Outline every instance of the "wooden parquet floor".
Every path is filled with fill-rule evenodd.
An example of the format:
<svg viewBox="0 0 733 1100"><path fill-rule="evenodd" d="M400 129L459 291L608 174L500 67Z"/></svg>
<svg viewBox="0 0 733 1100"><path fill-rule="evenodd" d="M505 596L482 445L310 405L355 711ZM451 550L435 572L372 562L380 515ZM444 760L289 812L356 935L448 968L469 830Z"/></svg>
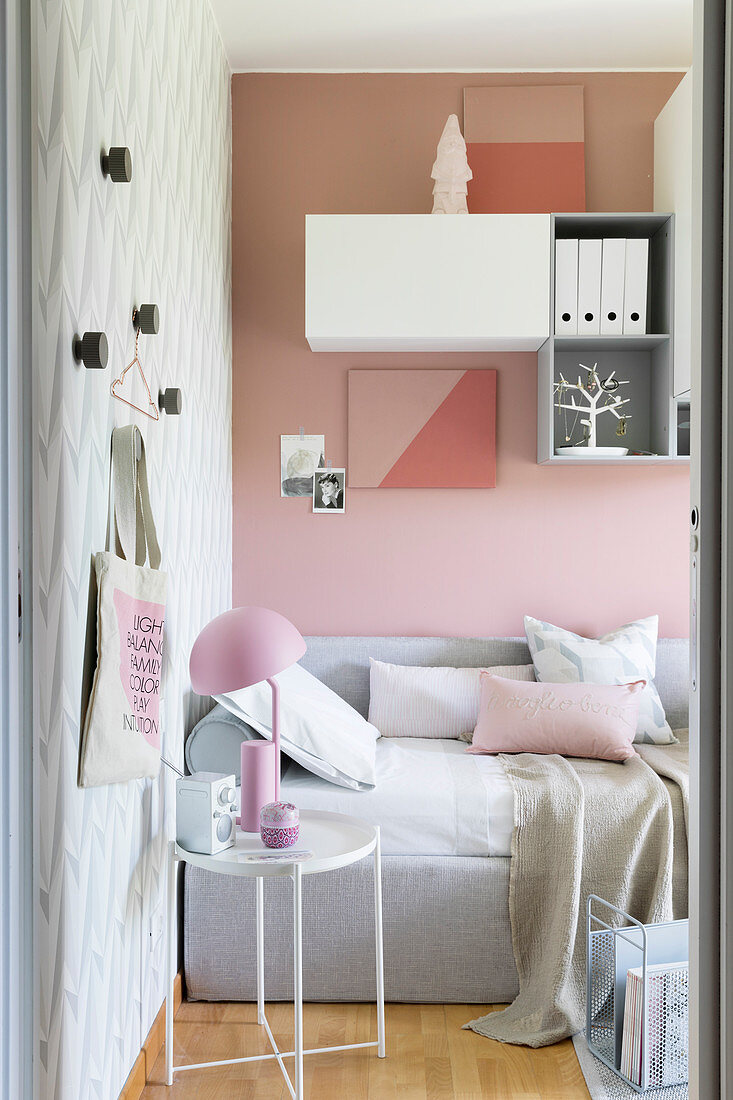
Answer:
<svg viewBox="0 0 733 1100"><path fill-rule="evenodd" d="M387 1059L378 1059L375 1049L305 1056L305 1095L310 1100L457 1100L588 1100L589 1096L570 1040L539 1050L501 1044L461 1029L463 1023L489 1010L491 1006L387 1004L386 1009ZM263 1029L256 1024L256 1006L251 1004L182 1003L175 1022L175 1059L178 1064L269 1052L269 1045ZM276 1062L252 1063L176 1075L172 1089L165 1087L165 1062L162 1050L141 1100L287 1100L289 1095ZM304 1009L305 1048L375 1040L377 1035L374 1005L350 1004L307 1004ZM292 1050L292 1005L271 1003L266 1006L268 1020L281 1050Z"/></svg>

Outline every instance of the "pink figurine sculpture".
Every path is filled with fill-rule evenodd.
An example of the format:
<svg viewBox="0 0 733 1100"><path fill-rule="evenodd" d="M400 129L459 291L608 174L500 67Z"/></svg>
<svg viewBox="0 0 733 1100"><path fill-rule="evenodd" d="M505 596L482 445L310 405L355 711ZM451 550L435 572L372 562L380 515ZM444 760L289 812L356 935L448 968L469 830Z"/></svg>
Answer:
<svg viewBox="0 0 733 1100"><path fill-rule="evenodd" d="M433 189L433 214L467 214L467 183L473 176L467 161L466 144L461 132L456 113L448 117L437 147L436 159L432 168L431 176L435 181Z"/></svg>

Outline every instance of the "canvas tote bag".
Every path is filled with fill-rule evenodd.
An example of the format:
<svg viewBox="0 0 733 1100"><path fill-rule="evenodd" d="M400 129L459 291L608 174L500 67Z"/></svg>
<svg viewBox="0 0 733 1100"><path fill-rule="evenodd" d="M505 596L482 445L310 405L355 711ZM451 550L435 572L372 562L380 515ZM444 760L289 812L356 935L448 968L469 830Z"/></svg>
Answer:
<svg viewBox="0 0 733 1100"><path fill-rule="evenodd" d="M107 549L93 556L97 593L97 661L85 719L79 771L79 786L90 787L158 775L161 748L160 697L167 577L158 568L161 558L149 497L144 443L137 427L129 426L113 430L110 484L110 510L116 551L110 551L110 521L107 533Z"/></svg>

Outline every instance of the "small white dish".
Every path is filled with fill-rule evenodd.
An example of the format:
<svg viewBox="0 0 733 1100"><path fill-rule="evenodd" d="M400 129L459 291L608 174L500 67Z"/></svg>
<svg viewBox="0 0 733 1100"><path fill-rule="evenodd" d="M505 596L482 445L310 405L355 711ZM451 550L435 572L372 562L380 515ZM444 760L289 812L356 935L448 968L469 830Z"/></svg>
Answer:
<svg viewBox="0 0 733 1100"><path fill-rule="evenodd" d="M578 458L603 457L622 457L628 455L628 448L611 446L592 447L582 446L570 446L566 447L557 447L555 452L557 456Z"/></svg>

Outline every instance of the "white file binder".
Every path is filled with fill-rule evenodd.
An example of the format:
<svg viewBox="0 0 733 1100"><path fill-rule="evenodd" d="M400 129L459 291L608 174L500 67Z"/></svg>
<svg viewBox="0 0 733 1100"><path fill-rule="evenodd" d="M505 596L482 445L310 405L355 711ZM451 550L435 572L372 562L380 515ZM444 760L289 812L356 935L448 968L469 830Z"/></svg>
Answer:
<svg viewBox="0 0 733 1100"><path fill-rule="evenodd" d="M623 334L623 329L625 260L626 250L626 240L622 238L605 238L602 243L601 302L600 334Z"/></svg>
<svg viewBox="0 0 733 1100"><path fill-rule="evenodd" d="M576 335L578 331L577 320L578 288L578 247L579 243L577 239L560 239L555 241L555 334Z"/></svg>
<svg viewBox="0 0 733 1100"><path fill-rule="evenodd" d="M580 239L579 244L578 275L578 334L600 334L601 279L602 239Z"/></svg>
<svg viewBox="0 0 733 1100"><path fill-rule="evenodd" d="M646 333L649 240L645 238L639 239L628 239L626 243L625 270L624 309L623 334L641 334Z"/></svg>

